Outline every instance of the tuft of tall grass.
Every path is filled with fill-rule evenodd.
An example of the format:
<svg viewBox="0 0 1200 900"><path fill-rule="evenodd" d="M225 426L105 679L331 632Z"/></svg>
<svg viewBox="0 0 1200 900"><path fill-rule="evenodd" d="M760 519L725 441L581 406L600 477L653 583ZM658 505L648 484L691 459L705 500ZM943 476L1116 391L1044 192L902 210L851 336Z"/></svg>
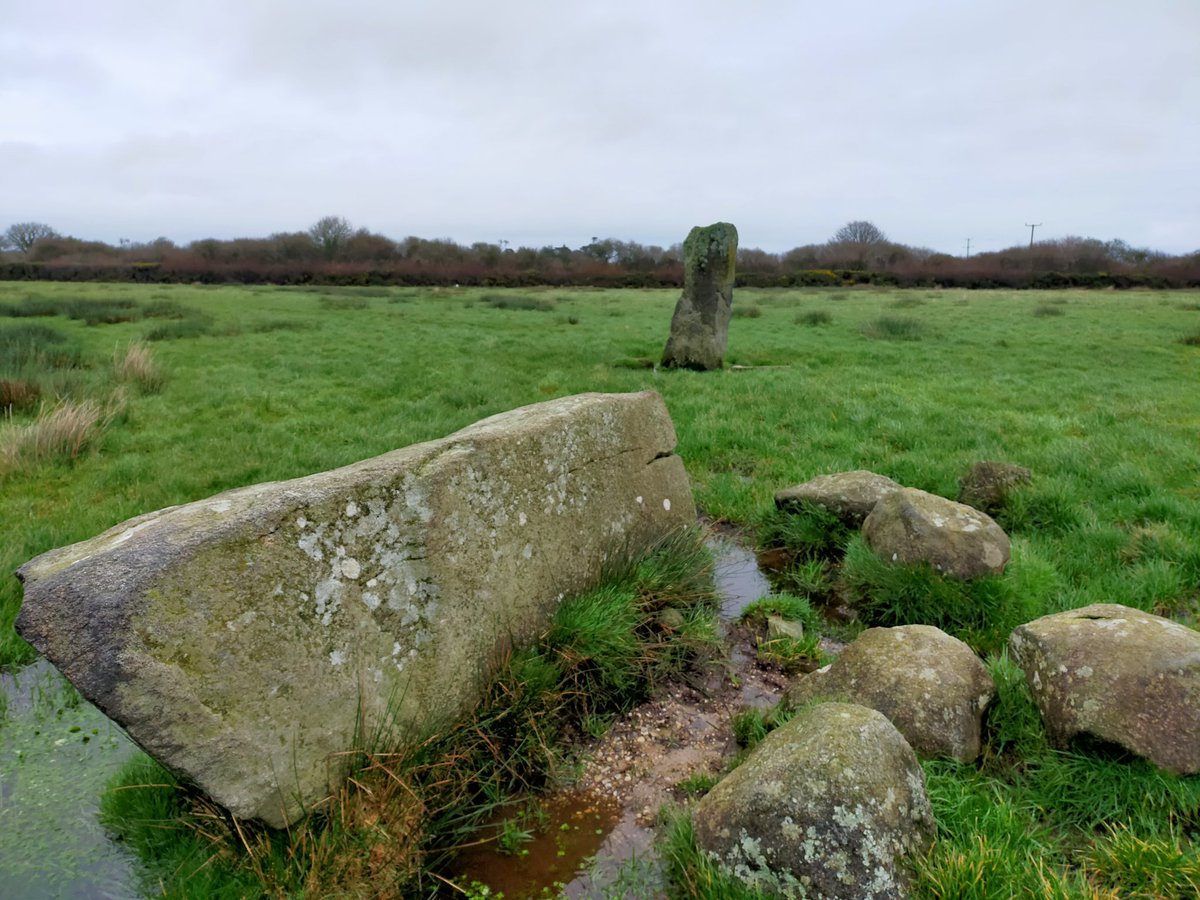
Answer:
<svg viewBox="0 0 1200 900"><path fill-rule="evenodd" d="M30 297L23 298L18 304L0 306L0 314L6 315L10 317L50 317L63 314L63 302L60 298L48 297Z"/></svg>
<svg viewBox="0 0 1200 900"><path fill-rule="evenodd" d="M1082 866L1093 886L1103 890L1110 890L1122 897L1155 900L1159 898L1200 898L1200 849L1196 845L1197 836L1183 837L1177 832L1145 838L1122 826L1109 826L1104 835L1082 854Z"/></svg>
<svg viewBox="0 0 1200 900"><path fill-rule="evenodd" d="M744 305L734 306L731 311L732 318L759 318L763 316L763 309L756 303L751 305Z"/></svg>
<svg viewBox="0 0 1200 900"><path fill-rule="evenodd" d="M151 342L192 338L210 334L212 330L212 324L210 319L202 314L194 314L187 318L167 321L148 330L144 335L144 339Z"/></svg>
<svg viewBox="0 0 1200 900"><path fill-rule="evenodd" d="M44 409L33 422L26 424L9 424L0 431L0 473L14 471L45 461L77 458L86 446L98 436L104 425L104 412L97 402L86 400L79 402L64 400L51 407Z"/></svg>
<svg viewBox="0 0 1200 900"><path fill-rule="evenodd" d="M865 323L862 327L862 333L867 337L873 339L904 341L914 341L923 339L931 334L930 328L922 321L907 317L889 317L885 316Z"/></svg>
<svg viewBox="0 0 1200 900"><path fill-rule="evenodd" d="M120 382L135 384L143 393L155 393L161 390L166 380L165 372L155 359L153 353L144 343L132 342L123 351L115 350L112 362L115 377Z"/></svg>
<svg viewBox="0 0 1200 900"><path fill-rule="evenodd" d="M185 319L195 315L195 311L188 308L176 301L165 299L159 299L146 304L142 308L143 318L178 319Z"/></svg>
<svg viewBox="0 0 1200 900"><path fill-rule="evenodd" d="M41 396L41 388L38 382L33 380L0 378L0 416L11 415L16 412L23 412L31 409L36 406Z"/></svg>
<svg viewBox="0 0 1200 900"><path fill-rule="evenodd" d="M480 301L494 309L511 310L548 311L555 309L552 301L535 298L523 295L516 295L492 293L480 295Z"/></svg>
<svg viewBox="0 0 1200 900"><path fill-rule="evenodd" d="M791 503L785 511L774 507L760 514L755 528L756 542L760 551L786 550L800 560L822 560L837 559L842 556L853 534L852 530L831 511L811 501Z"/></svg>
<svg viewBox="0 0 1200 900"><path fill-rule="evenodd" d="M1081 526L1085 519L1078 498L1067 491L1051 484L1038 482L1006 495L1003 506L993 517L1008 534L1022 533L1037 534L1064 534Z"/></svg>
<svg viewBox="0 0 1200 900"><path fill-rule="evenodd" d="M1200 346L1200 332L1194 332L1180 338L1180 343L1189 346Z"/></svg>
<svg viewBox="0 0 1200 900"><path fill-rule="evenodd" d="M0 370L11 373L24 369L69 368L78 367L81 363L81 352L77 345L59 330L42 324L20 324L0 329Z"/></svg>
<svg viewBox="0 0 1200 900"><path fill-rule="evenodd" d="M318 300L322 309L339 311L352 310L360 310L369 308L369 302L366 297L354 295L321 295Z"/></svg>
<svg viewBox="0 0 1200 900"><path fill-rule="evenodd" d="M855 534L849 542L839 577L840 583L865 622L883 626L922 624L935 626L963 640L979 652L997 651L1006 644L1009 633L1017 626L1035 617L1041 597L1014 589L1014 578L1007 576L988 576L966 581L946 578L926 564L900 566L884 561L870 549L860 535Z"/></svg>
<svg viewBox="0 0 1200 900"><path fill-rule="evenodd" d="M1033 309L1032 315L1036 317L1044 317L1065 316L1065 309L1060 305L1044 304L1040 304Z"/></svg>
<svg viewBox="0 0 1200 900"><path fill-rule="evenodd" d="M743 623L765 624L768 618L773 615L789 620L802 622L806 629L817 630L824 624L820 615L811 605L807 598L794 596L786 593L779 593L763 597L748 604L741 612L740 619Z"/></svg>
<svg viewBox="0 0 1200 900"><path fill-rule="evenodd" d="M833 319L832 314L829 310L814 310L799 314L795 318L795 323L805 325L812 327L828 325L832 324Z"/></svg>
<svg viewBox="0 0 1200 900"><path fill-rule="evenodd" d="M133 322L138 320L141 314L136 301L128 299L108 299L100 300L78 299L66 301L62 307L62 313L72 319L81 320L90 326Z"/></svg>
<svg viewBox="0 0 1200 900"><path fill-rule="evenodd" d="M1045 822L1074 837L1089 837L1101 826L1125 826L1142 835L1163 835L1176 823L1194 831L1200 824L1200 778L1174 776L1147 761L1106 747L1082 747L1061 751L1055 750L1025 756L1013 783L1032 808L1043 810Z"/></svg>
<svg viewBox="0 0 1200 900"><path fill-rule="evenodd" d="M1018 766L1023 758L1040 756L1050 750L1039 711L1031 694L1023 672L1009 656L1006 648L986 658L986 665L995 685L996 693L985 714L983 743L980 771L990 773L1003 772L1007 767Z"/></svg>

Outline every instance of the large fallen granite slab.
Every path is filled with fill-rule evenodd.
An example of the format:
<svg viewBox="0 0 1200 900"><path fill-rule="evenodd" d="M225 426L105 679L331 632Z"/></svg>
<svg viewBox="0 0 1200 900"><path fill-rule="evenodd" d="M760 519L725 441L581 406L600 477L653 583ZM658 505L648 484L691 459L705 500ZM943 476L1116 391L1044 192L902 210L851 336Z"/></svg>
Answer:
<svg viewBox="0 0 1200 900"><path fill-rule="evenodd" d="M26 593L16 629L152 756L195 783L231 812L282 827L319 803L342 777L339 754L353 746L357 724L368 735L389 721L408 734L428 730L473 704L483 683L508 649L539 634L563 598L593 583L606 559L695 521L694 505L667 409L656 392L568 397L494 416L447 437L309 477L246 487L132 519L88 541L45 553L19 569Z"/></svg>

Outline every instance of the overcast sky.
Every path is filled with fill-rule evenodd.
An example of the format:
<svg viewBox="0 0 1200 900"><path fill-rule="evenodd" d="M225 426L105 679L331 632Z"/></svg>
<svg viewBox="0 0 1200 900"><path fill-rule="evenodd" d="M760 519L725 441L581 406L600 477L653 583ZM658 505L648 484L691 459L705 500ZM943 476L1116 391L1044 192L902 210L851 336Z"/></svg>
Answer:
<svg viewBox="0 0 1200 900"><path fill-rule="evenodd" d="M952 253L1003 248L1029 240L1028 223L1043 223L1036 237L1090 236L1180 253L1200 249L1200 0L602 0L588 4L563 0L214 0L187 4L159 0L0 0L0 228L25 219L46 222L63 233L109 241L249 236L300 230L329 213L386 235L580 246L596 235L670 246L697 224L731 220L745 245L776 251L825 240L846 221L868 218L896 241Z"/></svg>

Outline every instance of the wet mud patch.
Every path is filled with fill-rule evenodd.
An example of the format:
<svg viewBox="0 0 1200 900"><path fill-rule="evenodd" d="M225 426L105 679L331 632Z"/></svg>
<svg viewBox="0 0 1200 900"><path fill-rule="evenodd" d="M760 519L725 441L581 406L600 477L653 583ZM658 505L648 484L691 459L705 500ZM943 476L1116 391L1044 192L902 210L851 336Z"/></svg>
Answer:
<svg viewBox="0 0 1200 900"><path fill-rule="evenodd" d="M574 753L584 761L570 792L559 796L596 798L618 812L594 848L595 857L577 877L565 881L558 872L548 879L515 887L500 870L524 868L521 861L488 849L494 865L487 871L493 882L476 874L474 879L504 893L507 900L562 896L573 899L604 900L614 897L636 897L643 900L666 896L663 871L654 849L655 828L660 808L667 803L688 803L695 795L688 786L713 783L725 773L739 749L733 735L732 717L749 707L769 708L779 701L790 680L778 665L760 659L756 647L761 636L755 628L738 624L737 618L747 605L773 591L754 553L738 542L736 533L719 533L708 543L715 556L714 580L721 599L721 629L728 655L705 661L660 687L651 699L613 722L604 737L581 740Z"/></svg>
<svg viewBox="0 0 1200 900"><path fill-rule="evenodd" d="M486 885L506 898L555 897L570 884L583 877L583 871L621 819L623 809L614 799L595 792L572 791L559 794L528 808L502 814L484 830L484 842L463 851L456 860L456 881L465 888L477 883Z"/></svg>

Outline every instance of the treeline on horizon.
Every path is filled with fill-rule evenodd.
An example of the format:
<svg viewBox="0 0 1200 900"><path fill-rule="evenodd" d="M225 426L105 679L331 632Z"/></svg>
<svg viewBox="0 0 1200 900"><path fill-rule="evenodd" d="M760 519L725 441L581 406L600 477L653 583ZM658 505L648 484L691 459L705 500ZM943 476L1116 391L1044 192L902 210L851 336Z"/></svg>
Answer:
<svg viewBox="0 0 1200 900"><path fill-rule="evenodd" d="M119 246L61 235L41 223L17 223L0 235L0 280L123 281L156 283L369 285L526 287L530 286L679 287L683 280L681 244L666 248L610 238L596 238L582 247L509 247L506 242L463 245L452 240L410 237L397 241L363 228L355 229L343 217L327 216L305 231L272 234L266 238L204 239L180 246L165 238L143 244L123 242ZM824 243L800 246L780 254L747 247L738 250L737 285L749 287L837 286L867 284L906 287L1006 288L1107 287L1200 288L1200 251L1177 257L1115 240L1068 237L959 257L894 242L869 221L850 222Z"/></svg>

